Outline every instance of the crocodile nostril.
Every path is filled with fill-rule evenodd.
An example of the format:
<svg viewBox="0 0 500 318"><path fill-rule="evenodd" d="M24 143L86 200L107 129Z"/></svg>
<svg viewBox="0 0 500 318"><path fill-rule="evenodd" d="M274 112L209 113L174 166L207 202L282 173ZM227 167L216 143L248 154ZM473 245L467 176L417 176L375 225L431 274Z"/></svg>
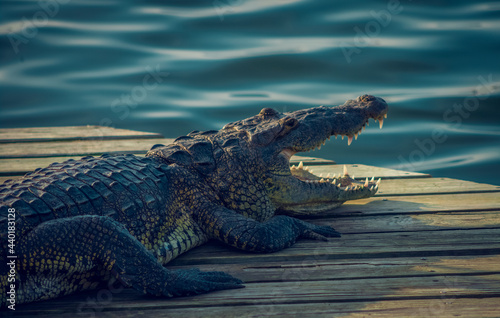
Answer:
<svg viewBox="0 0 500 318"><path fill-rule="evenodd" d="M265 117L270 117L278 115L278 112L275 110L271 108L264 108L260 111L259 115Z"/></svg>
<svg viewBox="0 0 500 318"><path fill-rule="evenodd" d="M363 96L359 96L359 100L363 102L367 102L376 100L376 97L372 95L361 95Z"/></svg>

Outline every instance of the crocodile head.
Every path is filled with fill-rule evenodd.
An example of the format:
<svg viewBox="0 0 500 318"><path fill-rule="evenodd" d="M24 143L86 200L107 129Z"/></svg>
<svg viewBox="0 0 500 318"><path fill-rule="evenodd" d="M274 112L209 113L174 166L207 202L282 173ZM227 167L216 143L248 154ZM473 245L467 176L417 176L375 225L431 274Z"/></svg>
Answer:
<svg viewBox="0 0 500 318"><path fill-rule="evenodd" d="M259 206L272 204L273 213L275 209L289 215L310 215L322 213L340 205L345 201L367 197L374 195L378 188L378 182L367 180L358 183L345 172L341 175L322 178L313 174L302 164L290 167L290 159L294 154L305 152L319 148L332 136L347 137L349 145L358 136L371 118L379 121L381 128L389 107L383 99L369 95L363 95L354 100L349 100L339 107L317 107L286 113L282 113L270 108L264 108L255 116L225 125L220 131L193 132L186 136L180 137L171 145L154 148L147 155L160 157L170 163L175 163L192 168L205 177L212 188L218 188L222 198L231 208L238 210L238 205L233 202L242 197L247 190L258 193L258 197L265 196L265 204L255 204ZM243 199L247 204L250 197L257 197L253 194ZM236 196L234 186L241 188ZM244 211L239 212L255 217ZM256 217L263 220L267 217Z"/></svg>
<svg viewBox="0 0 500 318"><path fill-rule="evenodd" d="M372 179L359 182L350 177L345 168L343 175L321 177L314 175L301 163L297 166L290 167L290 159L294 154L310 151L320 147L333 136L347 137L348 145L358 136L368 123L369 119L378 120L381 129L389 107L383 99L369 95L363 95L354 100L349 100L339 107L327 107L323 106L286 113L282 113L270 108L265 108L257 115L247 119L226 125L223 129L228 130L244 131L248 133L251 146L260 152L260 156L266 164L266 182L269 194L277 208L291 215L309 215L323 212L338 206L348 200L364 198L374 195L378 188L378 182Z"/></svg>

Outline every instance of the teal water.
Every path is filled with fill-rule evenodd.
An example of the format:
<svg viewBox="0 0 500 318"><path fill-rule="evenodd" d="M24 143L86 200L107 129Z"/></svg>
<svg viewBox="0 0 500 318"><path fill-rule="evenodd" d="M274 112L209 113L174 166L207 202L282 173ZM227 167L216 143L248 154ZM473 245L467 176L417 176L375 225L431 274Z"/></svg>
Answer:
<svg viewBox="0 0 500 318"><path fill-rule="evenodd" d="M0 43L1 57L0 80L0 124L2 128L41 126L94 125L159 132L170 138L196 130L220 129L225 123L254 115L263 107L273 107L282 112L320 105L336 105L365 93L383 97L390 105L389 115L381 131L374 123L348 148L346 140L331 141L320 150L307 155L330 158L340 163L358 163L424 172L437 176L457 178L500 185L500 1L359 1L281 0L149 1L47 0L43 1L3 0L0 4Z"/></svg>

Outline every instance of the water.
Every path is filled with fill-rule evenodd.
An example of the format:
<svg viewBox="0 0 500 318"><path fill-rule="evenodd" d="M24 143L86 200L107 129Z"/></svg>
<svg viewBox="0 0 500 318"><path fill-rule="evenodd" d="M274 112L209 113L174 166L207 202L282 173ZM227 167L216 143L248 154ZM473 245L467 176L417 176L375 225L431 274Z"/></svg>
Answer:
<svg viewBox="0 0 500 318"><path fill-rule="evenodd" d="M373 124L348 148L347 141L333 141L310 155L334 159L341 163L358 163L425 172L438 176L457 178L500 185L500 1L371 1L265 0L166 1L42 1L2 0L0 18L1 81L0 102L1 128L41 126L86 125L106 125L121 128L159 132L170 138L196 130L220 129L225 123L255 115L262 107L273 107L282 112L320 105L336 105L365 93L383 97L391 106L383 131Z"/></svg>

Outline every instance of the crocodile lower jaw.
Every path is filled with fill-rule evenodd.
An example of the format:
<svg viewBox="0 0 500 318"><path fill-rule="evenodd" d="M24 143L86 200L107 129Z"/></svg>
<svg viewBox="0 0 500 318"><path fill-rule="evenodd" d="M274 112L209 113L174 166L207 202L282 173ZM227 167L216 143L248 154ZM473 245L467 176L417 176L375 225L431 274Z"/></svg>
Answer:
<svg viewBox="0 0 500 318"><path fill-rule="evenodd" d="M360 182L354 179L354 176L350 176L348 173L347 168L344 164L343 174L337 174L339 175L329 173L324 177L322 173L318 176L312 173L315 172L308 167L303 165L303 162L299 162L298 166L293 165L290 169L291 174L296 178L304 182L309 183L325 183L333 185L342 190L348 191L351 190L357 190L363 188L367 188L373 191L377 191L381 181L380 177L376 182L374 176L370 179L367 177L364 182Z"/></svg>

